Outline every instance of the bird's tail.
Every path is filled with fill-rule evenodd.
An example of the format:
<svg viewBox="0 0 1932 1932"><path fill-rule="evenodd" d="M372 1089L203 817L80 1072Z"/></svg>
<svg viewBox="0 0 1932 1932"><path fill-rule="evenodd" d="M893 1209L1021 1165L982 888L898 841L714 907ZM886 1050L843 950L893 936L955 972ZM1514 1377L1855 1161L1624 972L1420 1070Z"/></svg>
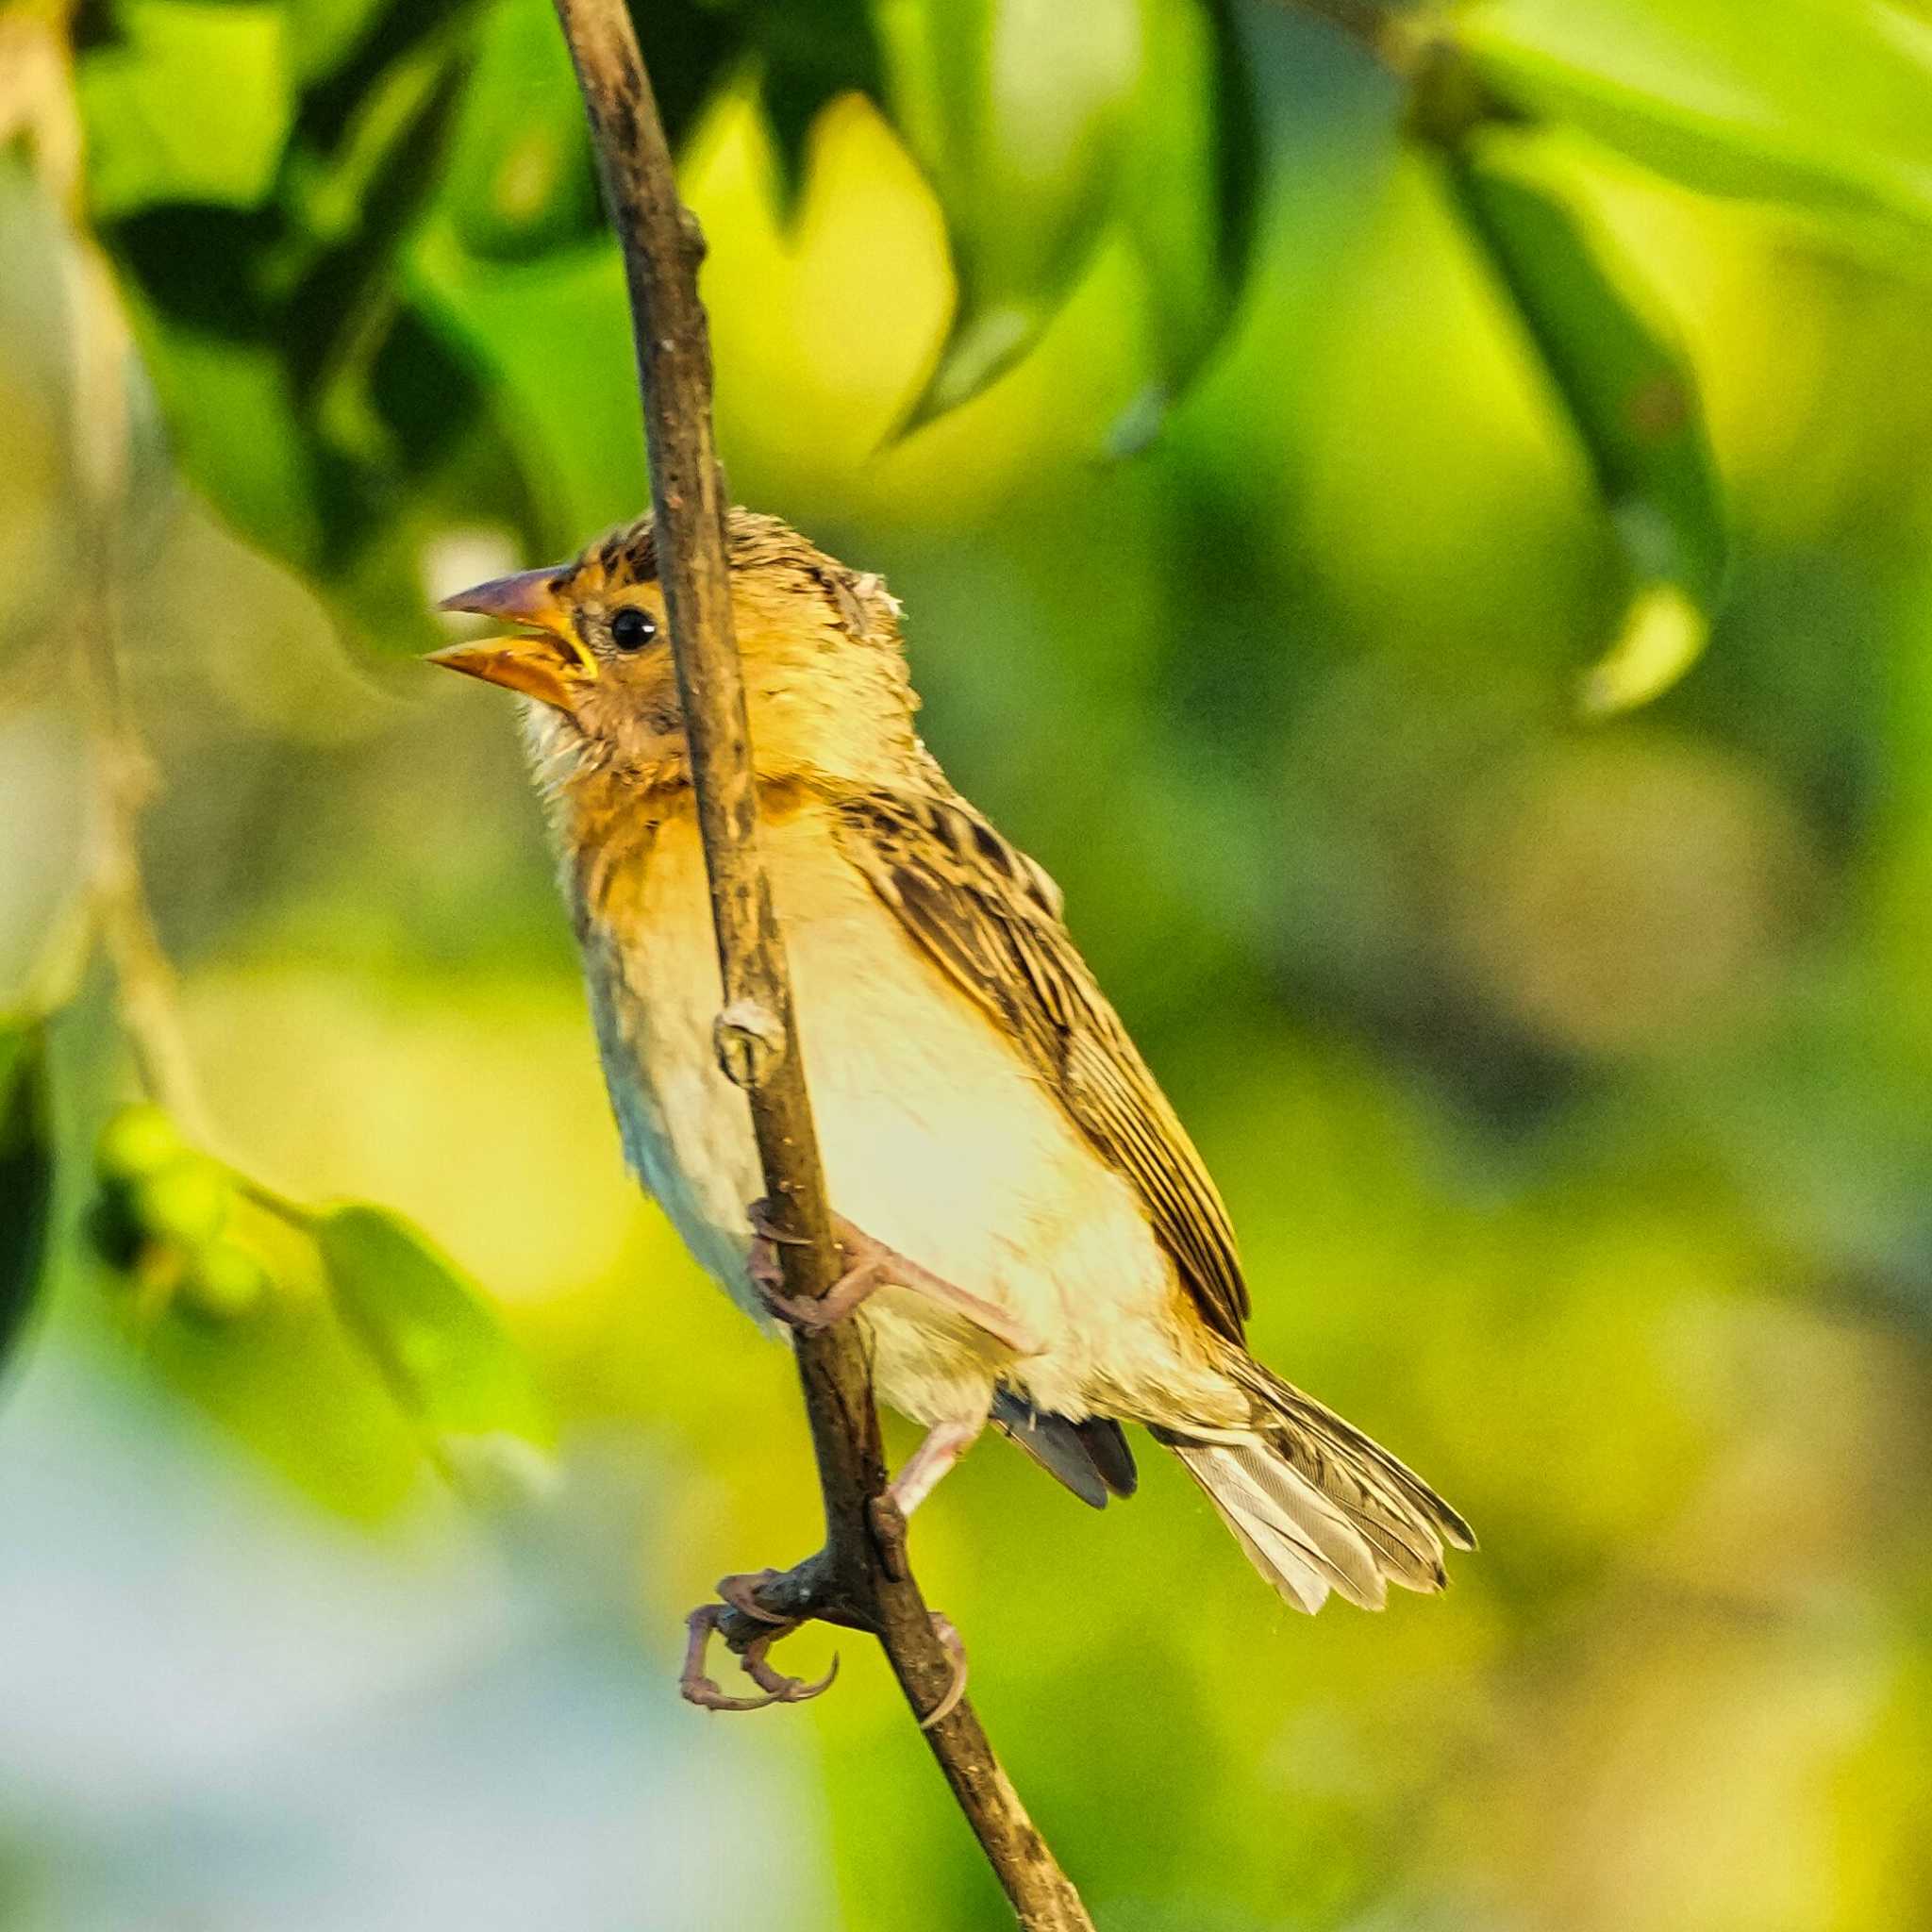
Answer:
<svg viewBox="0 0 1932 1932"><path fill-rule="evenodd" d="M1461 1517L1405 1465L1334 1412L1282 1380L1230 1344L1223 1366L1249 1395L1254 1411L1251 1431L1238 1436L1217 1431L1213 1440L1170 1429L1155 1431L1180 1457L1258 1570L1289 1602L1312 1614L1333 1591L1363 1607L1381 1608L1389 1583L1427 1593L1445 1587L1444 1548L1473 1549L1475 1538Z"/></svg>

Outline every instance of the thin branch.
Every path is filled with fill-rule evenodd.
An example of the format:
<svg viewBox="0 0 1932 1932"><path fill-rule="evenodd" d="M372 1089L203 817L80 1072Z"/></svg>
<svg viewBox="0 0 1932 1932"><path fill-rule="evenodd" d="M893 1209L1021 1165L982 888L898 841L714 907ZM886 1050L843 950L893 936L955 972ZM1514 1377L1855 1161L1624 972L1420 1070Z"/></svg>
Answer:
<svg viewBox="0 0 1932 1932"><path fill-rule="evenodd" d="M85 891L90 921L114 971L120 1017L143 1092L173 1114L191 1136L205 1141L208 1125L179 1014L175 977L156 928L140 857L140 820L156 789L154 768L133 721L122 680L124 532L131 453L128 399L130 341L110 275L92 244L76 234L65 258L65 291L70 315L70 446L76 487L86 505L82 523L75 666L85 706L92 762Z"/></svg>
<svg viewBox="0 0 1932 1932"><path fill-rule="evenodd" d="M798 1045L784 951L757 841L757 798L725 547L726 498L712 440L709 335L695 284L703 237L677 197L671 154L623 0L555 0L589 113L608 207L625 256L647 437L659 563L709 878L724 1001L718 1036L721 1063L746 1091L773 1221L792 1238L779 1243L790 1293L822 1295L841 1273ZM902 1541L877 1532L886 1471L865 1354L853 1325L798 1336L796 1355L821 1478L826 1526L825 1549L759 1591L758 1606L773 1615L823 1618L873 1631L881 1641L915 1716L939 1710L953 1684L955 1665L906 1563ZM1091 1932L1091 1922L1001 1768L971 1705L963 1700L922 1730L1023 1925L1049 1932ZM741 1656L773 1626L736 1608L718 1615L717 1624Z"/></svg>
<svg viewBox="0 0 1932 1932"><path fill-rule="evenodd" d="M143 1093L173 1114L192 1138L205 1139L207 1125L192 1058L179 1019L175 975L158 937L138 851L140 817L154 790L153 767L128 719L119 682L120 596L111 541L89 559L94 581L80 608L79 661L89 714L92 772L87 887L95 929L115 974L120 1018Z"/></svg>

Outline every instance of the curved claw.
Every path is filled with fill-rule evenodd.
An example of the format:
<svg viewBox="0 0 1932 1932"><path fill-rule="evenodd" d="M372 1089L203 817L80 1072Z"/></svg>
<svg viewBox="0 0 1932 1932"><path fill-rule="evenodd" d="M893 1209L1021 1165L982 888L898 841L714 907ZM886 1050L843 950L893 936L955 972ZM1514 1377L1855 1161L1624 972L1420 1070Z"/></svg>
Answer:
<svg viewBox="0 0 1932 1932"><path fill-rule="evenodd" d="M796 1626L756 1609L749 1611L775 1626L753 1641L740 1658L741 1667L762 1693L755 1696L734 1696L723 1691L707 1673L706 1664L708 1643L728 1606L723 1602L701 1605L687 1616L688 1647L679 1681L680 1695L696 1707L716 1711L750 1711L779 1704L798 1704L819 1696L831 1687L840 1670L836 1653L826 1675L813 1683L778 1672L767 1659L770 1646ZM724 1582L751 1587L761 1577L732 1577ZM728 1607L746 1608L744 1605L733 1601Z"/></svg>
<svg viewBox="0 0 1932 1932"><path fill-rule="evenodd" d="M769 1691L757 1697L731 1696L722 1691L705 1670L706 1654L710 1637L726 1607L714 1603L697 1607L687 1618L689 1636L685 1660L679 1681L680 1693L686 1701L702 1708L719 1711L745 1711L762 1708L782 1700L778 1693Z"/></svg>
<svg viewBox="0 0 1932 1932"><path fill-rule="evenodd" d="M840 1660L836 1652L826 1674L815 1682L808 1682L779 1672L766 1660L771 1644L788 1632L783 1629L776 1629L757 1639L747 1647L741 1659L742 1670L768 1694L763 1702L801 1703L820 1696L831 1687L839 1673Z"/></svg>
<svg viewBox="0 0 1932 1932"><path fill-rule="evenodd" d="M786 1245L809 1246L809 1239L778 1226L774 1220L774 1208L770 1196L752 1201L746 1208L746 1216L755 1233L769 1242Z"/></svg>
<svg viewBox="0 0 1932 1932"><path fill-rule="evenodd" d="M776 1246L768 1235L755 1234L747 1265L747 1273L755 1290L767 1304L784 1298L784 1275Z"/></svg>
<svg viewBox="0 0 1932 1932"><path fill-rule="evenodd" d="M956 1708L964 1695L967 1687L968 1666L963 1641L944 1613L935 1610L930 1613L934 1630L954 1663L954 1675L948 1689L932 1710L919 1720L919 1727L923 1730L932 1729Z"/></svg>

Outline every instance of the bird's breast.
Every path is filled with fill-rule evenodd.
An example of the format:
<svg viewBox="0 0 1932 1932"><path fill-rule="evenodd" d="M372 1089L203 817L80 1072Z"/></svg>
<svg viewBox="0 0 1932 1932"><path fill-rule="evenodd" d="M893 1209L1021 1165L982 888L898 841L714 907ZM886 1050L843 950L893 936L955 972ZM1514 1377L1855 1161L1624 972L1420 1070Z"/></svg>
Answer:
<svg viewBox="0 0 1932 1932"><path fill-rule="evenodd" d="M1118 1357L1124 1334L1172 1302L1173 1274L1127 1182L1100 1159L1011 1040L929 958L841 851L827 808L814 805L761 823L761 841L792 974L798 1028L832 1206L868 1233L958 1285L1005 1307L1034 1332L1059 1337L1058 1365L1084 1385L1101 1357ZM637 874L608 896L608 914L582 922L603 1060L629 1160L698 1258L744 1307L757 1309L743 1273L750 1234L744 1207L763 1191L744 1098L717 1066L712 1030L723 998L695 819L679 817L659 827ZM914 1349L895 1377L894 1339L880 1322L878 1374L898 1406L916 1415L931 1405L910 1384L926 1372ZM890 1305L921 1323L921 1311L896 1296Z"/></svg>

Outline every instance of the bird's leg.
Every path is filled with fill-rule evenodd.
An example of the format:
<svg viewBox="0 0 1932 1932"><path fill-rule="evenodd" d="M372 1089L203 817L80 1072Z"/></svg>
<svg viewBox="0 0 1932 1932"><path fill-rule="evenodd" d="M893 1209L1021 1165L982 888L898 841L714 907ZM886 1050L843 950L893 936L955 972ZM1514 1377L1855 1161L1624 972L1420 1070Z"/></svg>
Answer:
<svg viewBox="0 0 1932 1932"><path fill-rule="evenodd" d="M907 1519L978 1437L985 1424L984 1418L934 1424L883 1493L871 1500L869 1516L879 1558L888 1574L903 1582L909 1573L907 1552ZM962 1641L943 1611L930 1611L933 1625L953 1665L953 1678L934 1707L919 1719L921 1729L930 1729L947 1716L963 1697L967 1683L967 1661Z"/></svg>
<svg viewBox="0 0 1932 1932"><path fill-rule="evenodd" d="M973 1420L945 1422L933 1425L882 1494L872 1499L869 1508L871 1524L884 1568L896 1579L903 1580L908 1569L906 1553L907 1519L974 1441L984 1426L984 1417Z"/></svg>
<svg viewBox="0 0 1932 1932"><path fill-rule="evenodd" d="M798 1242L799 1238L774 1227L765 1203L758 1202L747 1210L755 1234L748 1272L759 1298L777 1319L795 1328L818 1330L846 1318L882 1286L907 1289L964 1318L1018 1356L1037 1355L1042 1345L1031 1330L985 1299L961 1289L862 1231L841 1217L834 1217L834 1227L847 1268L823 1297L788 1295L784 1290L776 1245Z"/></svg>
<svg viewBox="0 0 1932 1932"><path fill-rule="evenodd" d="M984 1417L966 1421L945 1422L933 1425L893 1478L886 1492L903 1518L908 1518L942 1478L974 1442L984 1427Z"/></svg>

